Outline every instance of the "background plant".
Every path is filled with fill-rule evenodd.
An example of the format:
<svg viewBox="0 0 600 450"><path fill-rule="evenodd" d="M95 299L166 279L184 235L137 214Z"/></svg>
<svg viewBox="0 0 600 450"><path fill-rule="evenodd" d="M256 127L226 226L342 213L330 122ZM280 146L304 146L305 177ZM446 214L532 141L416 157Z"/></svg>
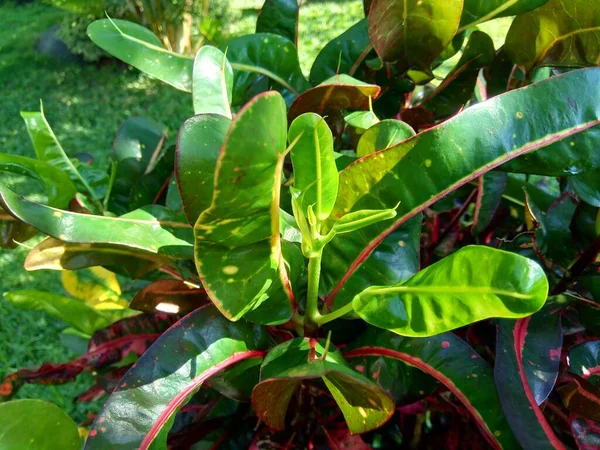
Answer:
<svg viewBox="0 0 600 450"><path fill-rule="evenodd" d="M192 61L166 53L146 34L147 45L128 39L128 33L145 33L132 25L107 19L90 27L91 38L116 55L182 90L191 90L195 112L199 114L183 125L174 167L187 220L193 224L196 266L209 298L234 325L209 306L193 311L146 353L124 379L101 413L87 446L122 438L118 433L105 433L101 424L118 426L114 410L136 401L144 367L162 359L166 367L196 367L191 380L167 369L167 379L146 379L155 386L170 385L165 398L152 398L169 411L183 403L215 369L201 365L208 353L220 369L244 359L209 386L229 397L244 398L239 379L258 380L247 375L263 357L260 382L252 389L252 409L269 427L284 428L286 401L274 402L269 392L288 393L299 446L326 440L329 445L351 439L335 419L335 403L313 404L327 398L325 385L341 409L351 432L360 434L384 423L392 409L389 390L381 386L381 368L365 372L371 358L384 358L393 374L386 379L401 379L393 373L415 365L443 383L479 421L481 434L471 429L473 440L513 449L517 441L526 448L541 442L561 449L560 439L586 439L594 429L594 387L567 365L559 366L560 317L584 305L595 312L594 293L553 297L539 313L548 287L539 266L516 253L537 258L547 270L554 295L579 287L579 277L593 275L598 253L593 172L596 166L592 140L598 117L591 88L589 98L580 99L581 88L595 85L596 68L554 77L552 70L531 71L538 64L585 66L594 58L585 53L572 55L571 47L529 49L524 56L507 43L506 51L523 69L520 71L480 32L472 32L455 67L438 87L413 93L412 83L432 80L431 65L439 55L408 51L389 44L393 29L377 18L378 7L399 7L394 3L372 2L367 25L349 42L367 42L363 48L335 55L337 43L325 48L311 70L311 80L330 69L343 72L344 56L353 62L348 70L371 84L336 74L311 88L294 63L293 40L259 34L229 42L226 57L208 46ZM168 262L189 260L192 240L171 210L177 210L177 191L171 190L157 169L171 157L150 157L149 185L161 185L152 202L161 202L164 193L167 210L154 205L114 220L108 236L99 225L106 219L51 210L3 190L3 205L16 217L63 242L50 240L33 251L39 265L51 259L56 266L73 261L69 256L96 244L84 265L105 264L128 248L127 264L120 255L121 271L131 275L159 267L200 288L188 264ZM500 320L494 384L489 366L457 334L443 332L489 317L510 317L517 321ZM544 214L548 193L527 182L498 172L485 173L497 167L541 176L572 176L551 190L565 193ZM167 415L140 420L135 436L142 447L165 441ZM371 327L355 341L333 319L355 312L368 323L410 337L397 338ZM561 418L561 407L547 399L561 371L557 392L573 415L568 421L576 431L571 438L563 424L550 423L538 405ZM489 332L482 323L466 328L466 339L489 359L494 354ZM500 8L486 12L457 5L456 26L467 30L472 23L510 10ZM115 210L106 194L103 203L93 188L85 187L79 203L91 213ZM348 346L344 357L364 374L352 370L330 340L318 341L320 326L331 322L333 343ZM511 32L520 34L519 24L547 17L545 8L557 8L553 1L515 20ZM383 428L379 434L364 437L370 445L402 437L406 442L407 431ZM567 212L570 185L582 203L592 206L576 217ZM470 242L493 243L514 251L512 254L484 247L467 247L442 260L435 260ZM447 418L447 406L440 404L439 393L418 404ZM333 411L325 427L315 429L307 410ZM504 89L544 81L475 106L478 101L493 97L495 82ZM425 438L452 442L452 433L473 424L459 422L446 433L436 431ZM144 239L144 224L160 217L161 229L152 231L158 246ZM159 350L191 340L182 355L169 358ZM141 51L159 60L175 60L155 67L130 56ZM531 363L545 368L528 375L522 352L543 356ZM287 98L292 167L285 167ZM206 339L236 336L236 343L206 348ZM257 57L246 50L262 39L274 44ZM200 422L209 435L234 439L228 431ZM272 87L282 91L254 96L232 121L234 109L261 90ZM438 30L440 55L456 31ZM254 439L284 440L291 438L262 429ZM584 28L573 34L573 23L566 20L565 39L587 36ZM107 180L116 180L122 159L117 151ZM572 336L584 341L592 337L584 326L575 325ZM298 231L284 213L280 231L278 205L294 213ZM391 59L394 64L367 59L371 51L366 32L382 60ZM6 386L49 373L13 375ZM284 342L274 348L263 340L265 329ZM294 185L290 197L281 196L279 182ZM468 104L471 106L451 120L427 129ZM531 422L511 420L511 414L532 415ZM509 215L499 225L495 220L508 203ZM297 245L308 260L307 281ZM77 220L81 233L60 225ZM368 109L363 113L344 117L345 109ZM202 323L216 324L210 335L204 335ZM181 308L178 295L170 295L168 304ZM459 311L443 308L451 302L462 302ZM464 218L474 198L473 221ZM238 409L236 422L248 416L247 409ZM241 318L275 327L258 328ZM152 309L165 309L164 302L149 303ZM362 158L353 163L355 142ZM383 76L383 92L372 82ZM135 226L128 239L119 231ZM490 126L487 133L473 127L476 124ZM421 212L426 216L420 243ZM261 174L239 169L261 167ZM399 116L406 122L378 119ZM476 307L484 295L486 310ZM260 126L266 116L272 127ZM302 337L289 340L291 330ZM553 248L548 242L568 242ZM199 183L196 180L214 179L214 183ZM152 183L153 174L164 182ZM536 108L536 100L549 109Z"/></svg>

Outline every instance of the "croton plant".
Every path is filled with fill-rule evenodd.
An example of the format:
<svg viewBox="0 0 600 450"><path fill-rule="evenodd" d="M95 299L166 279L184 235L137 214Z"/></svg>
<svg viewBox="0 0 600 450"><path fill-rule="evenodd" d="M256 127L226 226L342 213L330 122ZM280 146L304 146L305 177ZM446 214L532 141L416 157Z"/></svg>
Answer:
<svg viewBox="0 0 600 450"><path fill-rule="evenodd" d="M296 0L266 0L259 16L255 34L237 37L220 49L206 45L192 58L165 50L156 36L139 25L109 18L92 23L87 33L98 46L136 68L190 94L193 114L170 139L161 124L137 116L125 122L116 137L108 171L67 156L41 111L22 113L38 159L0 154L0 169L33 178L46 190L45 201L35 201L0 184L4 245L16 245L38 232L48 236L30 251L24 268L62 270L71 277L90 267L101 280L133 278L139 291L129 305L119 293L93 289L68 297L26 289L5 294L6 300L25 308L43 309L71 324L80 337L89 339L88 350L76 359L7 374L0 391L6 401L25 383L63 383L88 370L97 381L78 401L105 400L93 423L84 423L85 449L316 449L320 448L531 449L600 449L600 67L600 25L600 0L365 0L365 18L322 47L306 79L300 68L297 50L299 6ZM21 399L0 405L2 423L16 422L13 433L0 434L1 448L34 448L30 416L54 417L34 401ZM72 422L52 419L53 449L82 447ZM516 15L501 49L478 26L485 21Z"/></svg>

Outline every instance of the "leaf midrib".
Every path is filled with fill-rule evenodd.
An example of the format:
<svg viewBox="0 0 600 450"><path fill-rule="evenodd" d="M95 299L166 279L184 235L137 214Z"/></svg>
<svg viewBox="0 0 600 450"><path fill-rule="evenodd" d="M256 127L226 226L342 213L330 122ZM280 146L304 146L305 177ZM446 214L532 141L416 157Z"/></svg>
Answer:
<svg viewBox="0 0 600 450"><path fill-rule="evenodd" d="M530 299L535 298L535 295L522 294L517 292L501 289L482 287L476 287L436 286L416 287L410 286L395 286L397 287L381 288L372 288L363 293L367 295L394 294L394 293L419 294L437 293L442 294L492 294L500 296L506 296L521 299Z"/></svg>

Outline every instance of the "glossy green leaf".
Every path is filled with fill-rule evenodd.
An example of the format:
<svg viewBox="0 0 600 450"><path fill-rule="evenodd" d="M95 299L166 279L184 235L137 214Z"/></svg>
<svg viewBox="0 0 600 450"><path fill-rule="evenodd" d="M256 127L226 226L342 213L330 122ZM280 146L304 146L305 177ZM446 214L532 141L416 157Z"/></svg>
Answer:
<svg viewBox="0 0 600 450"><path fill-rule="evenodd" d="M271 350L264 359L261 369L261 381L254 389L252 395L252 405L259 418L271 427L280 430L285 429L285 415L291 398L303 380L322 379L340 408L352 433L362 433L378 428L393 415L394 405L391 398L375 384L359 373L353 370L343 358L340 352L331 346L326 350L323 341L306 338L297 338L279 345Z"/></svg>
<svg viewBox="0 0 600 450"><path fill-rule="evenodd" d="M0 450L28 449L43 450L80 450L81 442L76 424L65 412L52 403L40 400L25 399L16 400L0 404L0 423L2 423L2 431L0 435Z"/></svg>
<svg viewBox="0 0 600 450"><path fill-rule="evenodd" d="M377 53L384 61L397 62L399 67L404 71L414 67L429 73L431 64L444 50L452 40L458 29L463 6L463 0L433 0L425 2L417 0L373 0L368 16L369 36Z"/></svg>
<svg viewBox="0 0 600 450"><path fill-rule="evenodd" d="M170 260L166 257L152 253L127 248L116 245L88 243L68 243L49 237L38 244L28 253L24 266L26 270L32 271L37 270L73 270L90 267L99 266L119 267L122 272L135 279L161 266L170 266Z"/></svg>
<svg viewBox="0 0 600 450"><path fill-rule="evenodd" d="M233 105L239 105L244 97L244 93L256 79L260 75L267 77L278 85L294 95L298 95L310 87L300 68L297 51L293 43L284 37L268 33L259 33L251 35L241 36L233 39L226 44L226 55L234 70Z"/></svg>
<svg viewBox="0 0 600 450"><path fill-rule="evenodd" d="M372 286L353 298L353 306L358 315L370 324L406 336L430 336L492 317L518 318L527 316L540 309L546 300L548 289L548 282L542 269L533 261L515 254L486 247L468 246L430 266L400 285L392 286Z"/></svg>
<svg viewBox="0 0 600 450"><path fill-rule="evenodd" d="M38 160L46 162L54 166L67 174L78 190L89 195L92 200L97 202L100 198L94 187L90 182L93 180L86 179L76 167L73 161L67 156L65 152L46 119L43 110L43 106L40 105L40 112L21 112L21 115L24 120ZM96 186L102 182L102 180L97 180ZM92 177L97 175L91 172Z"/></svg>
<svg viewBox="0 0 600 450"><path fill-rule="evenodd" d="M166 126L145 117L133 117L126 120L121 126L115 138L111 160L116 166L116 172L108 205L111 211L118 214L123 214L129 211L130 195L132 190L143 176L151 172L164 151L163 147L166 137Z"/></svg>
<svg viewBox="0 0 600 450"><path fill-rule="evenodd" d="M361 133L375 125L380 122L375 114L371 111L356 111L345 116L344 120L347 125L355 128L361 132Z"/></svg>
<svg viewBox="0 0 600 450"><path fill-rule="evenodd" d="M538 66L544 65L570 67L577 66L592 66L600 64L600 0L550 0L546 4L535 10L517 17L513 22L506 37L505 50L514 63L525 67L528 71Z"/></svg>
<svg viewBox="0 0 600 450"><path fill-rule="evenodd" d="M523 448L564 448L557 438L539 406L544 402L553 389L558 375L562 344L562 333L560 321L560 308L549 305L540 312L524 319L516 320L498 320L497 349L494 377L506 417L512 429Z"/></svg>
<svg viewBox="0 0 600 450"><path fill-rule="evenodd" d="M466 408L478 425L483 435L492 447L511 450L519 447L504 416L493 380L493 371L486 361L482 358L467 344L452 332L425 338L409 338L396 335L388 331L371 327L351 343L345 351L345 357L354 364L360 364L364 358L373 357L383 358L387 360L399 360L419 369L431 376L447 387L460 401Z"/></svg>
<svg viewBox="0 0 600 450"><path fill-rule="evenodd" d="M579 199L595 207L600 207L600 168L599 168L571 177L570 180L571 184Z"/></svg>
<svg viewBox="0 0 600 450"><path fill-rule="evenodd" d="M384 151L361 158L340 173L340 191L329 223L349 212L365 209L393 208L399 201L398 214L394 222L377 224L354 233L337 236L324 248L321 292L330 292L325 301L335 309L345 305L359 292L343 290L345 283L352 283L353 274L372 270L370 256L397 227L453 191L513 158L570 138L600 124L600 92L597 96L595 87L600 81L600 69L585 69L549 79L523 89L505 94L469 108L454 118ZM572 109L567 104L567 98L580 98L580 108ZM591 94L582 99L580 92L586 88ZM545 105L542 109L531 105L543 100ZM381 284L375 278L372 284ZM345 295L337 297L342 290Z"/></svg>
<svg viewBox="0 0 600 450"><path fill-rule="evenodd" d="M569 371L587 379L591 377L590 381L598 385L598 375L600 375L600 340L594 340L579 344L570 348L568 357Z"/></svg>
<svg viewBox="0 0 600 450"><path fill-rule="evenodd" d="M476 235L484 231L491 222L501 202L508 179L508 175L501 172L490 172L479 178L478 183L478 190L472 228L472 233Z"/></svg>
<svg viewBox="0 0 600 450"><path fill-rule="evenodd" d="M188 119L181 128L178 136L175 167L178 185L182 200L184 210L190 223L194 225L202 212L210 207L213 194L213 181L219 153L231 124L231 120L219 114L202 114Z"/></svg>
<svg viewBox="0 0 600 450"><path fill-rule="evenodd" d="M81 301L76 299L38 290L26 289L4 293L4 299L13 305L17 309L28 311L42 311L56 318L65 322L74 328L90 336L97 330L106 327L112 322L109 315L105 315Z"/></svg>
<svg viewBox="0 0 600 450"><path fill-rule="evenodd" d="M288 137L290 144L295 143L291 150L291 156L294 169L294 187L298 192L300 206L306 216L311 205L318 220L326 220L334 206L338 189L338 173L335 163L333 148L333 137L331 131L323 118L316 113L306 113L297 117L292 123L289 129Z"/></svg>
<svg viewBox="0 0 600 450"><path fill-rule="evenodd" d="M231 119L232 115L230 105L232 100L233 80L233 70L225 54L215 47L209 46L203 46L197 53L194 60L193 72L192 93L194 109L194 114L219 114Z"/></svg>
<svg viewBox="0 0 600 450"><path fill-rule="evenodd" d="M266 0L263 5L258 15L256 27L256 33L269 33L282 36L290 40L297 46L298 40L298 25L299 7L298 0Z"/></svg>
<svg viewBox="0 0 600 450"><path fill-rule="evenodd" d="M461 19L461 30L469 28L479 24L496 18L520 15L535 9L548 2L548 0L464 0L464 6Z"/></svg>
<svg viewBox="0 0 600 450"><path fill-rule="evenodd" d="M196 266L209 296L223 314L231 320L237 320L250 311L254 310L251 320L269 324L286 322L292 316L293 298L283 261L279 231L279 196L283 163L286 151L287 128L285 102L278 92L269 92L256 97L241 110L231 127L219 154L214 181L214 192L211 206L200 215L194 227L196 260Z"/></svg>
<svg viewBox="0 0 600 450"><path fill-rule="evenodd" d="M457 64L435 91L423 101L422 105L433 113L435 119L442 119L454 114L472 99L480 70L493 62L495 55L495 51L493 41L487 34L480 31L475 31L471 34L461 57Z"/></svg>
<svg viewBox="0 0 600 450"><path fill-rule="evenodd" d="M183 223L182 218L163 207L152 205L132 212L120 217L107 217L68 212L46 206L19 196L0 183L0 205L17 218L46 234L67 243L92 244L108 244L135 249L176 259L191 259L193 255L192 239L192 230L188 223Z"/></svg>
<svg viewBox="0 0 600 450"><path fill-rule="evenodd" d="M416 134L412 127L404 122L393 119L387 119L376 124L367 130L359 140L357 148L357 156L362 157L393 146L415 135Z"/></svg>
<svg viewBox="0 0 600 450"><path fill-rule="evenodd" d="M515 65L508 56L504 47L501 47L497 52L494 60L482 73L486 83L486 87L485 87L488 99L511 90L512 86L517 80L517 76L524 77L521 70L515 66Z"/></svg>
<svg viewBox="0 0 600 450"><path fill-rule="evenodd" d="M164 153L156 163L152 171L143 175L133 187L131 191L128 210L135 210L147 205L156 204L163 204L165 201L166 193L171 179L174 175L175 146L170 146Z"/></svg>
<svg viewBox="0 0 600 450"><path fill-rule="evenodd" d="M190 58L180 54L166 50L157 36L148 29L140 25L127 21L115 19L103 19L92 22L88 27L87 32L91 40L101 48L117 58L146 73L180 90L191 92L192 86L192 72L193 62Z"/></svg>
<svg viewBox="0 0 600 450"><path fill-rule="evenodd" d="M378 222L391 219L396 216L395 207L391 209L381 210L363 210L354 212L347 214L341 218L335 223L333 228L336 233L348 233L365 227Z"/></svg>
<svg viewBox="0 0 600 450"><path fill-rule="evenodd" d="M27 176L38 180L43 186L48 196L48 204L53 207L62 208L67 207L69 203L73 198L76 192L75 187L66 173L49 163L43 161L15 155L4 154L0 153L0 171L4 171Z"/></svg>
<svg viewBox="0 0 600 450"><path fill-rule="evenodd" d="M84 448L88 450L113 448L130 449L166 448L166 438L176 413L210 377L239 362L253 358L261 358L268 343L265 329L245 322L233 323L224 318L214 306L208 305L189 314L170 328L147 350L121 380L118 386L97 416L90 432ZM141 415L139 405L146 405Z"/></svg>
<svg viewBox="0 0 600 450"><path fill-rule="evenodd" d="M320 51L311 68L309 79L313 85L319 84L336 75L343 74L354 75L357 69L366 58L372 48L369 37L367 23L367 19L363 19L325 45L325 47Z"/></svg>
<svg viewBox="0 0 600 450"><path fill-rule="evenodd" d="M167 280L159 280L145 287L137 293L129 306L132 309L147 312L164 312L174 314L185 314L210 302L204 290L204 289L191 287L188 283L178 280L169 279Z"/></svg>

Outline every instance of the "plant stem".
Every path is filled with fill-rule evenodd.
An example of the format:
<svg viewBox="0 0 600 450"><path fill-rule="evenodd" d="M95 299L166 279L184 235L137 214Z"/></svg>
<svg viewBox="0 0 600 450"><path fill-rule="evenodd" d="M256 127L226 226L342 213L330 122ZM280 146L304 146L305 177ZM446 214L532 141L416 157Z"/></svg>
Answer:
<svg viewBox="0 0 600 450"><path fill-rule="evenodd" d="M319 326L325 325L324 324L342 317L353 310L352 300L348 304L337 310L328 314L323 315L319 315L319 316L314 322Z"/></svg>
<svg viewBox="0 0 600 450"><path fill-rule="evenodd" d="M316 324L321 316L318 307L318 293L320 277L322 250L317 253L317 255L309 259L308 270L308 286L305 321L309 324L312 322Z"/></svg>

